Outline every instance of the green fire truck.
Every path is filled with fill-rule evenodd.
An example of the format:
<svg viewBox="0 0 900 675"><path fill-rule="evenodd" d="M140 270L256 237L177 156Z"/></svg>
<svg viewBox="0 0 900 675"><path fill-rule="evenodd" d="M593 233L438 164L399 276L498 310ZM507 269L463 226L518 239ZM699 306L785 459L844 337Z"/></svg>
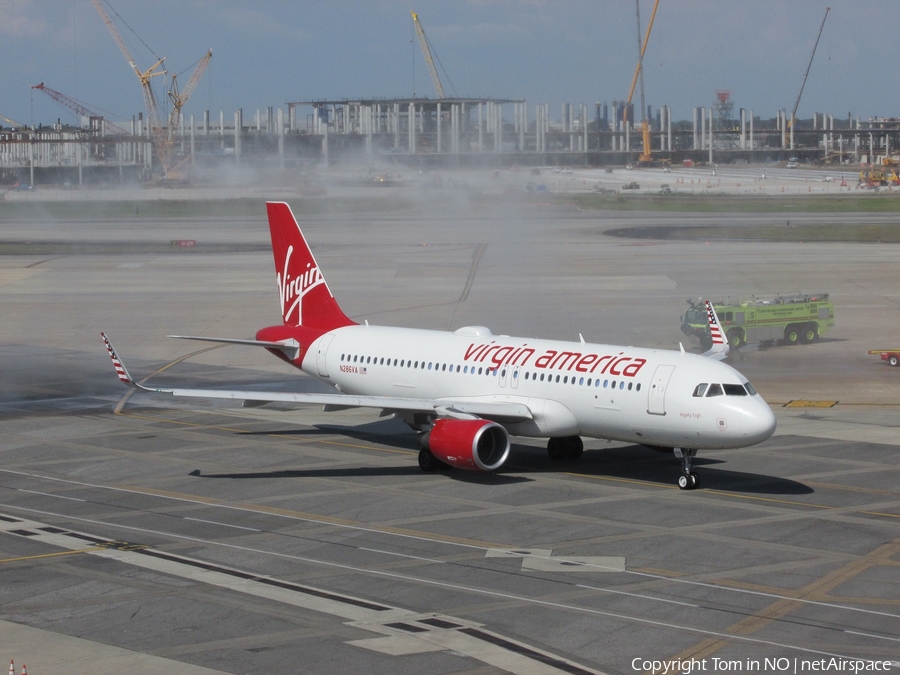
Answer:
<svg viewBox="0 0 900 675"><path fill-rule="evenodd" d="M731 347L737 348L748 342L780 342L787 345L815 342L834 326L834 307L826 293L783 295L769 297L756 297L733 304L729 302L712 302L719 320ZM682 331L692 339L698 339L705 350L712 345L706 312L703 301L695 302L688 300L690 307L682 317Z"/></svg>

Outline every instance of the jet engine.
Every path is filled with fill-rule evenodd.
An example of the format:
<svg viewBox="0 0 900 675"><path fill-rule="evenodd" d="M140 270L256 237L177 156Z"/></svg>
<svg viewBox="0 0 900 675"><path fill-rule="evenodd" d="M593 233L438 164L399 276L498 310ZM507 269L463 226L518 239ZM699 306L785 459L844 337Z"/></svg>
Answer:
<svg viewBox="0 0 900 675"><path fill-rule="evenodd" d="M453 467L467 470L491 472L501 467L507 459L510 451L509 435L501 425L491 421L480 419L471 420L441 419L435 422L428 435L427 444L434 457Z"/></svg>

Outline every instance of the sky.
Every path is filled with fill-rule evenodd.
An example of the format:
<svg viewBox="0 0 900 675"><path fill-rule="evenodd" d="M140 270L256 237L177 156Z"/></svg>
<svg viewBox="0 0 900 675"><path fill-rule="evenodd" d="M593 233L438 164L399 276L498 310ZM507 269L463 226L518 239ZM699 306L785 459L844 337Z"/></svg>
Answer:
<svg viewBox="0 0 900 675"><path fill-rule="evenodd" d="M248 121L257 110L301 100L436 96L411 25L410 8L415 9L444 70L441 75L447 95L527 99L532 120L534 103L550 103L551 117L558 120L562 104L607 102L626 99L637 60L637 26L634 0L222 0L109 0L107 10L116 20L139 66L150 68L154 55L167 57L166 66L183 84L207 49L214 51L210 68L183 110L186 115L223 110L228 121L239 107ZM839 117L900 117L900 70L895 61L900 15L897 0L661 0L644 61L646 104L670 106L674 120L691 119L693 107L713 105L717 90L729 90L736 110L743 107L764 118L774 117L776 110L793 108L827 4L831 7L797 114L800 119L822 111ZM26 124L76 121L73 115L30 86L41 82L114 119L127 120L144 108L140 86L90 0L1 0L0 5L0 114ZM654 0L641 0L641 22L645 30Z"/></svg>

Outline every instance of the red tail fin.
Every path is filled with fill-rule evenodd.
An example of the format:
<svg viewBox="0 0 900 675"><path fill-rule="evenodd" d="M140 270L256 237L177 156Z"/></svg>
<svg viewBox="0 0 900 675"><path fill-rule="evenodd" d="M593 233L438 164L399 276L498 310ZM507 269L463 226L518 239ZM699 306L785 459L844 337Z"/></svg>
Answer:
<svg viewBox="0 0 900 675"><path fill-rule="evenodd" d="M301 326L327 331L343 326L354 325L353 321L344 315L330 291L324 279L288 204L281 202L266 202L276 273L276 278L284 325Z"/></svg>

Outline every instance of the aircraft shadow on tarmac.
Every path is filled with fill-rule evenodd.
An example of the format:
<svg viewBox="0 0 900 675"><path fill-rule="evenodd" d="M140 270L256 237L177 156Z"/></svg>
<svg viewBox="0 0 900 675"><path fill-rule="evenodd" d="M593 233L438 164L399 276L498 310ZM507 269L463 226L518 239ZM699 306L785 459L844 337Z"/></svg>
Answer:
<svg viewBox="0 0 900 675"><path fill-rule="evenodd" d="M587 451L577 460L551 461L543 448L514 444L509 459L499 473L484 473L459 470L438 473L462 482L492 485L530 482L529 474L569 472L667 485L672 485L679 474L680 462L671 454L660 453L640 445ZM753 494L780 495L800 495L814 493L813 489L799 482L768 475L714 468L724 461L700 455L693 460L698 471L702 488ZM331 435L413 451L419 451L417 436L395 420L380 420L362 425L317 425L313 428L243 432L239 435L261 436L272 435L301 437ZM235 479L414 476L422 473L412 458L409 466L391 467L362 466L214 474L202 474L197 470L189 474L196 477ZM516 472L516 477L504 471Z"/></svg>
<svg viewBox="0 0 900 675"><path fill-rule="evenodd" d="M577 460L550 461L545 453L521 452L513 455L507 467L530 472L561 472L565 471L592 476L615 478L667 485L672 485L680 472L680 462L674 455L651 450L643 446L628 446L603 450L588 450ZM751 494L780 495L801 495L814 493L812 488L800 482L775 476L716 468L715 465L725 464L722 460L699 455L692 460L702 488Z"/></svg>

